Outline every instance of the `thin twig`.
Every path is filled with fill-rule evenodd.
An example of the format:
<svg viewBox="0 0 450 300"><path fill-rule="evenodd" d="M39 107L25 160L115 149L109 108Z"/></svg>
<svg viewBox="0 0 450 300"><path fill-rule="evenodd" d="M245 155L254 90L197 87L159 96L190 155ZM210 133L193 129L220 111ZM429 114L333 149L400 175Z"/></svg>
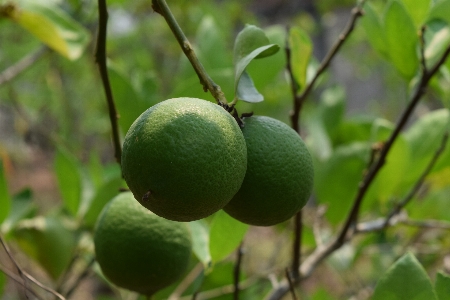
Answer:
<svg viewBox="0 0 450 300"><path fill-rule="evenodd" d="M25 276L24 272L19 265L13 256L5 242L2 236L0 234L0 242L2 245L9 258L14 265L16 269L23 281L25 288L25 295L28 300L28 295L26 295L26 289L27 291Z"/></svg>
<svg viewBox="0 0 450 300"><path fill-rule="evenodd" d="M297 297L295 291L294 285L291 279L291 277L289 273L289 269L287 267L285 270L285 275L288 281L289 285L290 292L293 300L297 300Z"/></svg>
<svg viewBox="0 0 450 300"><path fill-rule="evenodd" d="M72 285L72 287L68 289L69 290L65 293L66 297L66 298L70 298L70 297L83 280L88 276L94 263L95 263L95 259L93 258L92 257L84 269L83 272L81 272Z"/></svg>
<svg viewBox="0 0 450 300"><path fill-rule="evenodd" d="M294 124L293 129L298 128L300 110L304 102L312 90L316 82L320 76L328 67L330 63L352 32L355 26L356 22L363 14L363 10L362 8L365 1L361 1L357 6L352 9L352 14L351 18L342 33L340 34L338 39L324 58L321 63L316 72L314 76L304 89L302 93L295 98L295 104L294 109L291 115L291 119Z"/></svg>
<svg viewBox="0 0 450 300"><path fill-rule="evenodd" d="M301 262L301 256L302 234L303 228L302 215L302 211L300 211L295 215L294 220L295 226L294 233L293 252L293 256L291 270L293 279L296 280L300 277L299 270L299 269Z"/></svg>
<svg viewBox="0 0 450 300"><path fill-rule="evenodd" d="M420 44L419 42L420 48L420 59L422 75L425 75L427 68L426 64L425 51L425 33L426 27L424 26L422 26L419 33L419 38Z"/></svg>
<svg viewBox="0 0 450 300"><path fill-rule="evenodd" d="M176 300L180 298L183 293L201 273L203 270L203 265L202 263L198 263L189 273L181 282L175 289L172 293L168 298L168 300Z"/></svg>
<svg viewBox="0 0 450 300"><path fill-rule="evenodd" d="M40 282L28 273L26 271L22 271L26 278L42 289L50 293L56 297L61 300L65 300L67 299L54 290L46 286Z"/></svg>
<svg viewBox="0 0 450 300"><path fill-rule="evenodd" d="M309 277L319 264L332 253L341 247L346 242L354 236L356 230L349 234L349 230L356 221L360 206L365 195L370 185L381 168L384 164L387 156L393 144L409 118L418 102L425 92L429 82L446 60L450 53L450 44L436 64L430 69L421 77L408 105L402 114L393 132L382 148L378 157L367 173L360 185L349 214L344 225L336 239L321 247L317 247L303 262L300 268L300 278L305 278ZM267 298L269 300L277 300L282 298L285 294L289 292L289 286L287 282L282 282L277 289L273 290Z"/></svg>
<svg viewBox="0 0 450 300"><path fill-rule="evenodd" d="M431 219L432 220L419 220L405 219L407 220L402 220L398 223L400 224L410 226L426 228L431 229L437 229L450 230L450 222Z"/></svg>
<svg viewBox="0 0 450 300"><path fill-rule="evenodd" d="M32 52L24 57L19 61L13 65L9 67L0 73L0 86L9 82L26 70L30 67L42 57L45 53L49 52L49 48L45 47L41 47L36 50Z"/></svg>
<svg viewBox="0 0 450 300"><path fill-rule="evenodd" d="M35 297L39 299L43 299L42 297L38 295L35 291L26 285L25 281L23 281L23 279L7 269L1 265L0 266L0 271L2 272L17 283L19 284L25 289L29 292Z"/></svg>
<svg viewBox="0 0 450 300"><path fill-rule="evenodd" d="M395 206L387 217L385 221L385 227L388 225L391 218L399 213L413 198L417 193L422 186L426 178L443 152L446 146L448 140L449 134L448 132L445 132L442 138L440 145L434 154L432 158L423 172L413 187L409 192L404 199Z"/></svg>
<svg viewBox="0 0 450 300"><path fill-rule="evenodd" d="M233 276L234 280L234 284L233 299L235 300L239 300L239 294L240 290L239 286L240 278L240 273L242 260L243 254L243 244L242 241L237 250L236 256L236 262L234 268Z"/></svg>
<svg viewBox="0 0 450 300"><path fill-rule="evenodd" d="M350 228L356 220L363 199L369 187L378 173L385 164L386 158L395 141L411 115L417 104L425 92L428 84L431 79L439 69L449 55L450 53L450 45L449 45L440 60L435 64L431 70L427 70L420 79L419 83L414 92L408 105L402 114L395 128L381 150L378 158L371 167L362 182L360 183L358 191L353 202L353 205L344 225L336 241L339 246L343 244Z"/></svg>
<svg viewBox="0 0 450 300"><path fill-rule="evenodd" d="M104 89L108 106L109 114L112 130L113 141L115 152L115 157L118 164L121 165L121 156L122 150L120 140L118 121L119 117L115 105L111 87L108 75L106 57L106 47L107 25L108 13L107 11L106 0L98 0L99 24L95 57L98 65Z"/></svg>
<svg viewBox="0 0 450 300"><path fill-rule="evenodd" d="M154 11L160 14L164 17L166 21L181 47L182 50L186 56L189 60L197 75L202 85L205 92L209 91L211 94L221 106L228 108L228 104L224 94L221 90L220 86L215 83L208 74L194 52L193 48L180 27L177 22L165 0L152 0L152 4Z"/></svg>

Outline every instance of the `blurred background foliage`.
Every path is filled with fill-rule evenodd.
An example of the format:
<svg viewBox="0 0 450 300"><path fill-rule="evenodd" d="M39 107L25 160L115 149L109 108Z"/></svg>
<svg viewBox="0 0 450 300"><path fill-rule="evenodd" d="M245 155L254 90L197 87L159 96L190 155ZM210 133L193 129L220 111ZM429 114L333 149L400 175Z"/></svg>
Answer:
<svg viewBox="0 0 450 300"><path fill-rule="evenodd" d="M0 178L1 230L17 253L24 267L43 281L67 293L86 268L89 277L73 295L78 299L132 299L132 295L108 286L95 265L91 273L93 253L91 235L96 218L105 204L125 185L120 176L120 169L114 161L110 126L104 94L94 57L97 28L97 9L95 1L54 0L42 2L59 8L64 16L76 23L64 24L81 35L78 44L74 43L65 55L47 49L30 29L24 30L25 20L0 17L0 70L5 70L30 53L43 52L40 58L15 79L0 86ZM408 9L413 1L397 1L371 0L364 16L305 104L301 119L302 133L314 158L316 171L314 195L306 209L302 251L308 255L317 245L317 226L320 240L327 241L346 216L369 159L372 146L385 140L392 131L417 79L417 72L400 66L390 46L376 38L377 22L390 23L386 7L402 4ZM289 124L293 103L284 50L287 38L287 28L301 28L310 38L313 44L312 55L306 74L309 79L346 24L355 1L321 1L179 0L168 3L210 76L220 85L229 102L234 98L232 49L235 37L245 24L253 24L263 28L271 43L279 44L281 51L271 57L253 61L247 70L265 101L258 104L239 102L238 111L271 116ZM195 97L213 100L210 94L203 91L196 75L162 17L152 11L151 1L108 0L109 17L107 46L109 74L117 107L120 115L119 123L122 137L137 116L151 105L172 97ZM412 250L433 278L438 268L450 270L449 231L408 226L397 226L393 229L360 236L336 252L303 284L302 295L305 299L367 299L378 278L405 250ZM376 178L364 202L362 220L385 216L395 204L407 194L440 144L443 133L449 129L450 80L450 63L448 59L446 65L431 83L429 91L414 113L406 131L396 142L387 159L388 163ZM271 228L251 227L245 236L243 270L243 299L261 299L283 275L291 256L292 224L287 222ZM232 222L217 215L193 225L196 249L191 268L199 262L205 264L208 271L201 273L184 292L190 294L197 290L210 291L208 299L231 299L221 288L231 286L234 255L229 256L248 229L233 223L237 236L225 239L215 222ZM408 217L419 220L430 219L450 222L448 207L450 191L450 147L447 147L412 205L407 206ZM449 40L450 16L449 1L422 1L433 8L434 18L422 16L414 10L407 10L412 32L427 23L428 63L433 62ZM0 274L0 295L7 299L24 292ZM177 283L159 294L158 300L170 295ZM213 254L214 268L208 269L209 251ZM413 46L412 60L418 67L419 61ZM13 2L19 7L28 5L26 0ZM209 237L222 247L210 245L208 250ZM0 261L5 266L6 256L1 252ZM84 51L76 56L77 47L83 47ZM386 39L396 39L394 33Z"/></svg>

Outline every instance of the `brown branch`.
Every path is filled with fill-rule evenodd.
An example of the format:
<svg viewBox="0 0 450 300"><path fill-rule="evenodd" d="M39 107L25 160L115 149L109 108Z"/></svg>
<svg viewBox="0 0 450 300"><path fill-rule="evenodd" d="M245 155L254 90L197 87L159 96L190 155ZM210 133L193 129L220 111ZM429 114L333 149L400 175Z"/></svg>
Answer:
<svg viewBox="0 0 450 300"><path fill-rule="evenodd" d="M46 53L50 50L46 47L40 47L40 48L25 56L19 61L13 65L9 67L0 73L0 86L9 82L26 70L30 67L42 57Z"/></svg>
<svg viewBox="0 0 450 300"><path fill-rule="evenodd" d="M34 290L27 286L27 285L20 276L18 276L1 265L0 266L0 271L2 272L10 278L20 285L38 299L43 299L42 297L37 294Z"/></svg>
<svg viewBox="0 0 450 300"><path fill-rule="evenodd" d="M312 90L316 82L320 76L328 67L330 63L352 32L355 26L357 20L363 15L363 11L362 7L365 1L361 1L357 6L352 9L352 15L350 19L342 33L340 34L338 39L327 54L322 61L315 74L311 81L307 84L305 88L301 94L295 97L294 109L291 115L291 120L294 125L293 128L298 128L298 125L300 117L300 110L304 102Z"/></svg>
<svg viewBox="0 0 450 300"><path fill-rule="evenodd" d="M300 278L303 279L309 277L318 265L327 257L336 250L340 248L343 244L353 237L356 230L349 234L349 230L356 220L363 199L369 187L384 164L387 156L393 144L411 115L415 107L425 92L429 82L446 60L450 53L450 44L436 64L430 69L423 73L406 109L402 114L395 128L381 150L377 160L373 164L360 184L351 209L346 221L337 238L326 245L321 247L317 247L312 254L305 259L300 268ZM269 300L276 300L281 299L289 290L288 282L283 282L266 298Z"/></svg>
<svg viewBox="0 0 450 300"><path fill-rule="evenodd" d="M289 269L287 267L285 270L285 275L288 281L289 285L290 292L293 300L297 300L297 297L295 291L294 285L291 279L291 277L289 273Z"/></svg>
<svg viewBox="0 0 450 300"><path fill-rule="evenodd" d="M295 215L294 219L295 227L294 231L293 254L292 267L291 265L292 278L296 280L300 277L299 270L299 269L301 262L301 256L302 234L303 228L302 215L302 211L300 211Z"/></svg>
<svg viewBox="0 0 450 300"><path fill-rule="evenodd" d="M56 297L62 300L66 300L65 299L62 295L50 288L41 283L32 276L25 271L21 269L21 268L13 256L6 244L2 236L0 234L0 242L5 250L8 256L15 266L20 276L22 277L24 285L25 285L25 278L27 279L42 289L52 294Z"/></svg>
<svg viewBox="0 0 450 300"><path fill-rule="evenodd" d="M66 297L66 298L70 298L70 297L83 280L88 276L94 263L95 263L95 259L93 258L92 258L81 273L78 276L72 285L72 287L68 289L69 290L65 293Z"/></svg>
<svg viewBox="0 0 450 300"><path fill-rule="evenodd" d="M182 50L190 62L196 73L199 79L204 91L209 91L211 94L221 106L228 108L228 104L224 94L221 90L220 86L215 83L210 77L197 57L190 43L182 30L178 24L170 9L165 0L152 0L152 4L154 11L162 15L165 19L170 28L177 40Z"/></svg>
<svg viewBox="0 0 450 300"><path fill-rule="evenodd" d="M236 257L236 261L233 274L234 282L233 299L235 300L239 300L239 295L240 289L239 285L240 277L240 273L242 260L243 252L243 244L242 241L237 250Z"/></svg>
<svg viewBox="0 0 450 300"><path fill-rule="evenodd" d="M115 157L118 164L121 165L121 156L122 151L119 132L118 121L119 116L116 109L108 74L106 58L106 47L107 25L108 13L107 11L106 0L98 0L99 24L95 57L98 65L104 89L106 97L112 130L113 141L115 152Z"/></svg>

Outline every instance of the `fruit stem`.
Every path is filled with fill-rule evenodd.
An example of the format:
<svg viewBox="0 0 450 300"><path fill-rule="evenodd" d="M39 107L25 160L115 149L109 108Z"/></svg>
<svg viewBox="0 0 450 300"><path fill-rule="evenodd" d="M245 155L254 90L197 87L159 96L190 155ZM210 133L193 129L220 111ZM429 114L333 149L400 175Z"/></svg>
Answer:
<svg viewBox="0 0 450 300"><path fill-rule="evenodd" d="M218 104L227 109L229 105L219 85L216 84L207 73L203 66L196 55L193 48L180 27L171 11L168 6L165 0L152 0L152 6L154 11L162 15L165 19L176 38L182 49L184 53L189 60L191 64L198 76L205 92L209 90L211 94L216 100Z"/></svg>

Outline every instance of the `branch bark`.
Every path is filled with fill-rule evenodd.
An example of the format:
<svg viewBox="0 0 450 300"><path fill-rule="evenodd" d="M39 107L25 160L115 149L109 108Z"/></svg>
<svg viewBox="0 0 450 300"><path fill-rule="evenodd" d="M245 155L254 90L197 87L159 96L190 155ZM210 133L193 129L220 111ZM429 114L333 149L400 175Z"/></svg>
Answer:
<svg viewBox="0 0 450 300"><path fill-rule="evenodd" d="M215 83L207 73L203 66L197 57L190 43L182 30L178 24L170 9L165 0L152 0L152 4L154 11L162 15L165 19L170 28L177 40L182 50L190 62L195 71L196 72L204 91L209 91L216 100L218 104L228 109L228 103L223 92L221 90L220 86Z"/></svg>
<svg viewBox="0 0 450 300"><path fill-rule="evenodd" d="M121 159L122 151L119 132L118 119L119 117L115 105L111 87L108 75L106 57L106 48L107 26L108 13L107 11L106 0L98 0L99 24L97 39L96 51L95 55L102 81L106 97L112 130L113 142L115 153L115 158L118 164L121 165Z"/></svg>

